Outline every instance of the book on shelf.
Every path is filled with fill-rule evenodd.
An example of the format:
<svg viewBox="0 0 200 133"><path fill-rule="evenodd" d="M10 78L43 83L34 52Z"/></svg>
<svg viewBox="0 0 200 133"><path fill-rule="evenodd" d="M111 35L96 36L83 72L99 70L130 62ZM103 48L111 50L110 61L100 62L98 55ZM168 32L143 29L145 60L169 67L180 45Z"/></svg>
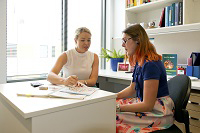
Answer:
<svg viewBox="0 0 200 133"><path fill-rule="evenodd" d="M143 4L143 0L137 0L137 5L139 5Z"/></svg>
<svg viewBox="0 0 200 133"><path fill-rule="evenodd" d="M172 9L171 11L172 7L170 6L169 5L169 10L168 14L169 18L169 23L168 21L169 25L170 26L171 26L172 18Z"/></svg>
<svg viewBox="0 0 200 133"><path fill-rule="evenodd" d="M90 95L94 93L94 92L99 89L94 87L89 87L85 86L79 87L69 86L71 87L65 86L54 86L52 85L48 87L48 90L40 90L39 87L34 88L30 88L21 90L20 89L17 93L18 96L33 97L48 97L57 98L74 99L84 99L85 97Z"/></svg>
<svg viewBox="0 0 200 133"><path fill-rule="evenodd" d="M161 14L160 18L159 27L165 27L165 8L163 8Z"/></svg>
<svg viewBox="0 0 200 133"><path fill-rule="evenodd" d="M175 26L175 3L172 3L171 8L171 26Z"/></svg>
<svg viewBox="0 0 200 133"><path fill-rule="evenodd" d="M166 6L165 9L165 27L171 26L182 25L183 23L183 3L181 2L175 2L177 3L173 3L169 6Z"/></svg>
<svg viewBox="0 0 200 133"><path fill-rule="evenodd" d="M137 0L134 0L133 2L134 6L137 6Z"/></svg>
<svg viewBox="0 0 200 133"><path fill-rule="evenodd" d="M183 2L179 2L179 6L178 11L179 12L178 25L182 25L183 23Z"/></svg>
<svg viewBox="0 0 200 133"><path fill-rule="evenodd" d="M130 7L129 6L129 3L128 2L129 0L126 0L126 8Z"/></svg>
<svg viewBox="0 0 200 133"><path fill-rule="evenodd" d="M126 8L133 7L134 5L134 0L126 0Z"/></svg>
<svg viewBox="0 0 200 133"><path fill-rule="evenodd" d="M170 6L166 6L168 7L165 7L165 27L168 27L169 25L169 16Z"/></svg>
<svg viewBox="0 0 200 133"><path fill-rule="evenodd" d="M128 0L129 2L129 7L133 7L134 5L134 0Z"/></svg>
<svg viewBox="0 0 200 133"><path fill-rule="evenodd" d="M176 75L177 69L177 54L162 54L162 61L166 70L167 75Z"/></svg>
<svg viewBox="0 0 200 133"><path fill-rule="evenodd" d="M179 25L178 24L179 12L179 2L178 2L176 3L175 4L175 26Z"/></svg>

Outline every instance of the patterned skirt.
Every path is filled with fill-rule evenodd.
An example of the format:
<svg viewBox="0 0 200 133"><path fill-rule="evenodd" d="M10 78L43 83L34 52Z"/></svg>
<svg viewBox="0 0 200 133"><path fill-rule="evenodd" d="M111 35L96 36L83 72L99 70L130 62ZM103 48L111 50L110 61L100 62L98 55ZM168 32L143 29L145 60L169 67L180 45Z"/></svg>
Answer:
<svg viewBox="0 0 200 133"><path fill-rule="evenodd" d="M169 96L167 96L163 97L157 98L153 109L152 112L134 112L136 113L130 112L117 112L116 117L116 127L117 133L146 133L158 130L160 130L168 128L173 125L174 121L174 104L172 100ZM125 99L119 99L115 101L121 105L141 102L139 99L133 98L129 98Z"/></svg>

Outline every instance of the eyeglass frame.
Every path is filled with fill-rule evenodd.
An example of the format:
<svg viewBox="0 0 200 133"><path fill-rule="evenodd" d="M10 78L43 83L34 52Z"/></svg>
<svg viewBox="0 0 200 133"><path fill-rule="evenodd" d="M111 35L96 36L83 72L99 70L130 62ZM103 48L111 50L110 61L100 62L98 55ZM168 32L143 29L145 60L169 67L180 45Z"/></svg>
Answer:
<svg viewBox="0 0 200 133"><path fill-rule="evenodd" d="M131 37L127 39L126 40L122 39L122 44L126 44L128 40L133 39Z"/></svg>

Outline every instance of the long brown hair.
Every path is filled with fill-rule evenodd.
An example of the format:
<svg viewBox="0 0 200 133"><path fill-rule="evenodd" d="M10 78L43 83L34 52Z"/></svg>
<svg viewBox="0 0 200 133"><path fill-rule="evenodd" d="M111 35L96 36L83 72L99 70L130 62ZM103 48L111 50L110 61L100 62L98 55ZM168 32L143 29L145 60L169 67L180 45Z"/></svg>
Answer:
<svg viewBox="0 0 200 133"><path fill-rule="evenodd" d="M139 24L135 24L126 28L123 32L124 33L130 36L138 45L133 56L129 57L129 61L131 66L134 66L137 61L140 66L142 66L143 65L145 60L148 61L156 61L161 60L162 56L157 53L155 48L153 44L151 43L147 34L143 27Z"/></svg>

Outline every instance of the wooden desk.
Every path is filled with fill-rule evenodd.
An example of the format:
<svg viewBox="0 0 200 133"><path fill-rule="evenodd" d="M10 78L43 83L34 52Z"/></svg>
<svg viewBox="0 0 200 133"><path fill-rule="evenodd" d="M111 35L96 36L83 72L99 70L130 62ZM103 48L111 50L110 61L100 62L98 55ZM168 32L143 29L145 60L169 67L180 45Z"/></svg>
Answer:
<svg viewBox="0 0 200 133"><path fill-rule="evenodd" d="M0 133L95 133L116 133L116 106L115 99L116 97L114 93L109 92L101 90L96 91L95 93L87 97L83 100L62 99L58 98L47 98L25 97L20 97L16 95L17 91L21 88L27 89L32 86L30 86L30 82L21 82L17 83L0 84Z"/></svg>

